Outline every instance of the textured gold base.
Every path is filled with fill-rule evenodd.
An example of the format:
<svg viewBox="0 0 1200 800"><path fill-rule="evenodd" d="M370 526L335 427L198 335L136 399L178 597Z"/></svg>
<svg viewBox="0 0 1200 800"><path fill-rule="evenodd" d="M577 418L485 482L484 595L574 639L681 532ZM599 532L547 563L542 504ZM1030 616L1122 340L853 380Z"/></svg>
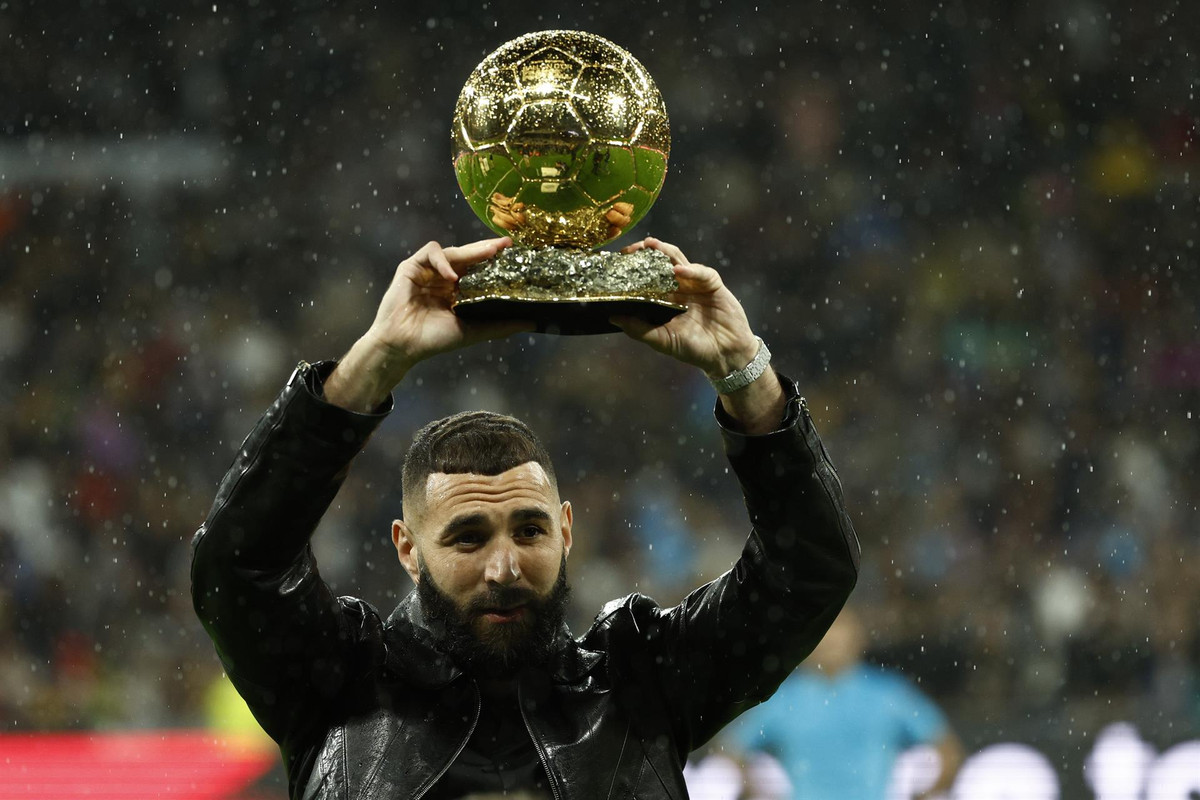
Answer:
<svg viewBox="0 0 1200 800"><path fill-rule="evenodd" d="M619 330L608 321L611 316L634 316L659 325L687 309L667 299L678 287L669 258L657 250L645 249L629 254L554 247L531 248L518 246L507 248L491 260L481 263L459 280L459 295L453 311L465 319L495 320L516 319L536 321L539 331L566 335L608 333Z"/></svg>

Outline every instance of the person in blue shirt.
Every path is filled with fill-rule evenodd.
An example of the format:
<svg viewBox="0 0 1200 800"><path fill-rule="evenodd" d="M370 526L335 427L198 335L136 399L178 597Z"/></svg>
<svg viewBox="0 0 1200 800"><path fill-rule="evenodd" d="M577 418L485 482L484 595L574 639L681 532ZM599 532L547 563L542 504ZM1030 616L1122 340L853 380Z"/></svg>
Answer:
<svg viewBox="0 0 1200 800"><path fill-rule="evenodd" d="M933 746L939 757L939 773L931 787L917 797L931 797L948 792L963 758L962 746L939 708L902 674L863 662L867 638L863 623L854 609L844 609L812 655L787 679L772 698L742 715L723 731L723 737L738 750L767 752L779 760L792 784L792 797L803 800L883 800L897 757L907 749L921 745Z"/></svg>

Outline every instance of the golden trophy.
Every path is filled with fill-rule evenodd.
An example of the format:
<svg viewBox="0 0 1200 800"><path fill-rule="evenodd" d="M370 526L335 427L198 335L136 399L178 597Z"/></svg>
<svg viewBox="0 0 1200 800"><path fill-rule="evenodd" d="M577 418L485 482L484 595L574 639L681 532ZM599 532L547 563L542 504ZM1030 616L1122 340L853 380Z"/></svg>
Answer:
<svg viewBox="0 0 1200 800"><path fill-rule="evenodd" d="M511 236L515 244L461 277L454 312L465 319L533 319L542 331L566 335L617 331L607 320L613 316L634 316L660 324L686 309L667 298L678 288L668 257L648 248L629 254L597 250L635 225L652 206L664 182L670 143L668 119L661 95L644 67L624 49L601 37L581 31L552 30L527 34L507 42L485 58L469 76L458 99L453 122L453 161L458 183L468 203L483 222L498 234Z"/></svg>

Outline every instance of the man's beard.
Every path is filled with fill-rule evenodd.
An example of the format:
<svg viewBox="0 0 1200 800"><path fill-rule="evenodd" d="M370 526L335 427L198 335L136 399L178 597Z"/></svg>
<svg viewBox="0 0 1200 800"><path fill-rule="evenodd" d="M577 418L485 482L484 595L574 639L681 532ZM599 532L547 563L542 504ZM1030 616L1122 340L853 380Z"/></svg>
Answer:
<svg viewBox="0 0 1200 800"><path fill-rule="evenodd" d="M544 665L556 649L558 631L565 617L570 591L567 581L566 557L564 552L557 580L548 595L542 597L530 588L506 586L490 586L487 592L470 600L462 609L436 585L424 563L419 564L420 578L416 588L426 616L439 636L441 645L458 665L472 674L493 677L509 676L526 667ZM488 624L482 617L488 610L511 607L523 603L525 612L520 619L504 623Z"/></svg>

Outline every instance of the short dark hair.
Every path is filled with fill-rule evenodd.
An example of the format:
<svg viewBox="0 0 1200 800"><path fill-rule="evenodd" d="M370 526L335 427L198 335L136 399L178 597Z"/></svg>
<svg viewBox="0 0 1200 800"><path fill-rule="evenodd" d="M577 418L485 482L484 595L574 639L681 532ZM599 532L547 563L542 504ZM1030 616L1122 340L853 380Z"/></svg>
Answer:
<svg viewBox="0 0 1200 800"><path fill-rule="evenodd" d="M416 432L405 457L402 472L402 489L405 506L411 509L423 506L427 479L432 473L498 475L527 462L536 462L542 466L552 485L557 489L556 476L548 453L532 429L518 418L487 411L470 411L457 414L428 423Z"/></svg>

